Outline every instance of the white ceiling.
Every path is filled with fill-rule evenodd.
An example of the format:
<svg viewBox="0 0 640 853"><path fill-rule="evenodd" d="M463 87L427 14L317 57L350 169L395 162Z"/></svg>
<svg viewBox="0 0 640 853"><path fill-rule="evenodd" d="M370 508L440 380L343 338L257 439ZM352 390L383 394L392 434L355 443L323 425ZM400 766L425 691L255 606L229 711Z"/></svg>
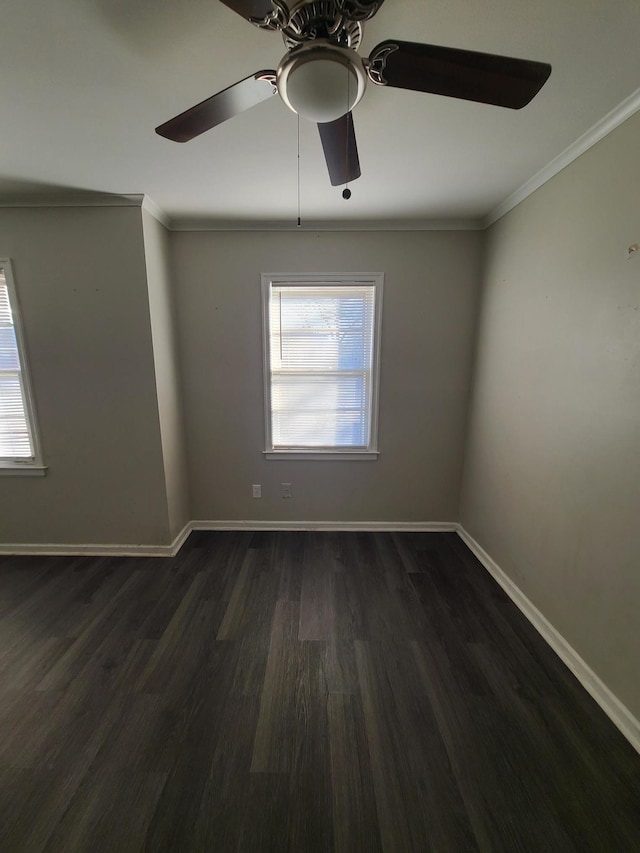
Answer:
<svg viewBox="0 0 640 853"><path fill-rule="evenodd" d="M3 4L0 55L0 201L25 200L60 191L147 195L174 221L203 219L227 223L295 223L297 203L297 119L276 96L182 146L156 136L154 126L257 70L274 68L285 51L280 34L258 30L216 0L12 0ZM482 218L640 87L640 1L631 0L388 0L366 27L360 53L366 55L385 38L433 43L550 62L554 68L549 82L527 108L517 111L370 85L354 113L362 175L352 186L353 198L343 201L340 187L330 187L316 126L300 121L300 197L303 222L465 220Z"/></svg>

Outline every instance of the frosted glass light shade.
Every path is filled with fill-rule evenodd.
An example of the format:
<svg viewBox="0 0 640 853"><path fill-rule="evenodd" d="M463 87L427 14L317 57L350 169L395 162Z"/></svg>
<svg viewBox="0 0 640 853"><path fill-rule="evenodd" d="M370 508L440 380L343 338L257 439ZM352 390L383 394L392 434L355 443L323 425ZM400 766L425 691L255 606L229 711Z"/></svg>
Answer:
<svg viewBox="0 0 640 853"><path fill-rule="evenodd" d="M334 121L349 112L358 102L364 92L366 78L360 58L352 49L315 43L293 51L283 58L278 69L278 91L287 106L304 118L317 123L326 123Z"/></svg>

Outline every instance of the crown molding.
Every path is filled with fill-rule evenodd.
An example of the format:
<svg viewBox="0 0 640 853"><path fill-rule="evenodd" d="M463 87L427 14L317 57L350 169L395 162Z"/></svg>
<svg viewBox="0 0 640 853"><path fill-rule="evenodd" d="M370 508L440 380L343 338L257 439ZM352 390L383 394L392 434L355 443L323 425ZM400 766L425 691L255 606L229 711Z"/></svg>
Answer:
<svg viewBox="0 0 640 853"><path fill-rule="evenodd" d="M141 204L142 208L167 229L172 231L172 222L170 218L148 195L143 195Z"/></svg>
<svg viewBox="0 0 640 853"><path fill-rule="evenodd" d="M141 193L121 194L113 194L86 192L56 192L52 193L39 193L19 196L10 194L0 198L0 208L89 207L139 207L146 211L167 229L171 229L171 220L163 210L147 195Z"/></svg>
<svg viewBox="0 0 640 853"><path fill-rule="evenodd" d="M172 218L149 196L141 193L123 194L109 194L86 192L61 192L24 195L8 195L0 198L0 208L141 207L167 229L176 232L196 231L201 232L292 232L297 233L330 232L446 231L479 231L486 227L481 219L466 218L454 219L340 220L308 220L299 226L292 220L242 220L207 218Z"/></svg>
<svg viewBox="0 0 640 853"><path fill-rule="evenodd" d="M111 194L87 192L62 192L56 193L31 194L16 196L8 195L0 198L0 208L59 207L141 207L145 198L144 194Z"/></svg>
<svg viewBox="0 0 640 853"><path fill-rule="evenodd" d="M176 219L171 221L170 230L177 232L194 231L277 231L300 233L323 232L346 232L361 231L365 232L384 231L470 231L483 230L485 226L481 219L435 219L361 220L313 220L305 221L298 227L294 221L244 220L230 220L199 218Z"/></svg>
<svg viewBox="0 0 640 853"><path fill-rule="evenodd" d="M588 130L543 168L500 203L487 215L482 224L482 228L487 228L502 217L544 184L623 123L640 109L640 89L638 89Z"/></svg>

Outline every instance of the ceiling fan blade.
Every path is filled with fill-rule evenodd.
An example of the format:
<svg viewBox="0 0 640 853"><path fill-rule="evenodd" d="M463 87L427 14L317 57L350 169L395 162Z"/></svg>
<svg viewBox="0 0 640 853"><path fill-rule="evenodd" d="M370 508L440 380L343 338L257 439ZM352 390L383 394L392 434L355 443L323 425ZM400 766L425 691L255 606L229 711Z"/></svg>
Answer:
<svg viewBox="0 0 640 853"><path fill-rule="evenodd" d="M270 18L279 15L277 5L270 0L221 0L222 3L245 19L254 23L265 22Z"/></svg>
<svg viewBox="0 0 640 853"><path fill-rule="evenodd" d="M551 65L544 63L433 45L388 40L375 47L370 56L369 76L374 83L469 100L516 109L520 109L530 102L542 87L551 73Z"/></svg>
<svg viewBox="0 0 640 853"><path fill-rule="evenodd" d="M186 142L230 118L271 97L277 92L275 71L259 71L205 100L157 127L156 133L174 142Z"/></svg>
<svg viewBox="0 0 640 853"><path fill-rule="evenodd" d="M360 177L361 173L357 149L352 113L350 112L330 123L319 123L318 127L331 182L333 186L344 184L352 181Z"/></svg>

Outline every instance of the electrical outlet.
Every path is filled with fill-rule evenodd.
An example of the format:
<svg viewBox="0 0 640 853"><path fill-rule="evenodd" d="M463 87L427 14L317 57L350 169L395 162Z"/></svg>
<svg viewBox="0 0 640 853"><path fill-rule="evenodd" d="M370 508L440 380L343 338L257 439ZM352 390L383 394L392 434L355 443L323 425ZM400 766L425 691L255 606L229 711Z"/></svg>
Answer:
<svg viewBox="0 0 640 853"><path fill-rule="evenodd" d="M255 483L252 487L252 494L253 498L260 498L262 497L261 492L261 485Z"/></svg>
<svg viewBox="0 0 640 853"><path fill-rule="evenodd" d="M292 483L281 483L282 493L282 498L288 499L292 498Z"/></svg>

